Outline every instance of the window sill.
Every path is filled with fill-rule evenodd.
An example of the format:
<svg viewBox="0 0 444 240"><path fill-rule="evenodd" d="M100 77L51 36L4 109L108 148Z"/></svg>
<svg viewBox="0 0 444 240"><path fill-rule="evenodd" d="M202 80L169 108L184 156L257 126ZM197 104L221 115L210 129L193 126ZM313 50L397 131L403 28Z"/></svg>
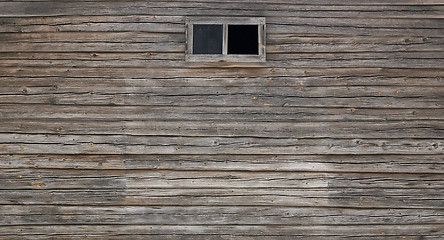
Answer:
<svg viewBox="0 0 444 240"><path fill-rule="evenodd" d="M234 62L232 63L241 62L266 62L266 59L265 54L261 55L237 55L233 54L228 55L218 54L187 54L184 59L188 62L229 62L227 63Z"/></svg>

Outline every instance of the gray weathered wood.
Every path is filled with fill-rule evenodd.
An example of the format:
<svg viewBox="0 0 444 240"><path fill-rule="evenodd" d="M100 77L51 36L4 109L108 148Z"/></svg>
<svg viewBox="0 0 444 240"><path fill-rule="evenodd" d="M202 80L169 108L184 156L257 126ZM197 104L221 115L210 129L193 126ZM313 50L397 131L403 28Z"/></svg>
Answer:
<svg viewBox="0 0 444 240"><path fill-rule="evenodd" d="M363 172L386 173L430 173L439 174L444 171L444 157L439 155L236 155L232 154L228 155L156 155L152 154L146 155L71 155L61 154L53 155L49 154L41 155L30 154L3 155L0 167L5 169L18 168L55 169L116 169L175 170L195 170L228 171L238 170L243 171L296 171L319 172Z"/></svg>
<svg viewBox="0 0 444 240"><path fill-rule="evenodd" d="M256 188L250 187L247 194L245 189L231 188L233 189L219 188L202 189L192 188L176 188L166 189L152 188L130 189L57 189L47 190L41 187L43 189L22 190L1 190L0 204L50 205L71 205L76 206L80 205L107 206L125 205L140 206L244 206L305 207L389 208L396 209L418 208L423 209L440 209L444 208L442 195L434 189L397 189L375 188L341 188L337 187L333 189L317 188L310 189Z"/></svg>
<svg viewBox="0 0 444 240"><path fill-rule="evenodd" d="M297 124L288 122L274 123L271 127L269 122L247 122L243 123L235 122L220 122L192 121L184 120L179 122L177 121L112 121L102 120L98 121L86 120L65 120L61 121L55 119L50 121L37 119L33 120L27 119L25 120L17 120L10 124L0 125L0 133L58 134L63 135L71 134L86 135L107 135L114 134L144 136L176 136L201 137L252 137L265 138L272 135L275 138L288 138L295 137L299 139L310 138L358 138L364 135L368 138L405 138L428 139L433 138L437 139L444 138L444 121L414 121L406 123L405 121L380 123L370 122L347 122L341 123L329 122L299 123Z"/></svg>
<svg viewBox="0 0 444 240"><path fill-rule="evenodd" d="M309 122L338 122L338 124L345 122L372 122L376 124L388 123L394 121L400 121L404 122L413 121L428 123L425 121L440 121L444 120L444 109L417 109L413 108L407 109L384 108L382 109L360 108L348 108L344 107L332 108L322 108L308 107L304 108L296 107L263 107L259 106L253 107L218 107L210 108L203 106L186 107L162 106L95 106L59 105L35 104L0 104L0 119L11 124L14 124L28 120L42 119L55 120L90 121L106 121L110 122L117 121L208 121L218 123L227 123L238 122L245 124L252 122L273 122L277 123L282 122L292 123Z"/></svg>
<svg viewBox="0 0 444 240"><path fill-rule="evenodd" d="M444 107L443 0L368 1L364 0L236 0L214 1L210 0L90 1L83 0L61 1L14 0L0 3L0 239L215 239L283 239L326 240L346 238L372 240L399 239L444 239ZM190 17L217 17L265 17L267 24L267 58L265 63L185 63L185 18Z"/></svg>
<svg viewBox="0 0 444 240"><path fill-rule="evenodd" d="M342 4L336 5L329 4L324 6L325 1L320 1L316 4L312 5L295 5L281 4L275 5L267 3L257 4L259 3L245 2L236 5L237 9L233 9L233 4L229 2L206 3L182 2L126 2L124 9L120 4L105 4L102 2L62 2L58 3L50 2L5 2L0 4L0 8L4 9L2 16L53 16L76 15L143 15L180 15L185 16L189 15L246 16L295 16L318 17L324 18L330 15L341 17L354 18L375 16L381 18L417 17L422 18L432 16L441 15L442 7L440 4L434 4L422 6L415 1L416 5L411 6L399 4L398 6L389 4L364 4L355 6L349 2L347 6Z"/></svg>
<svg viewBox="0 0 444 240"><path fill-rule="evenodd" d="M49 206L17 205L13 208L9 205L0 205L0 211L5 213L0 221L1 225L27 225L36 222L40 225L47 224L59 225L62 220L64 224L118 224L122 225L139 224L154 224L214 225L237 224L254 225L271 224L294 225L322 225L326 224L335 225L353 224L357 221L367 224L383 224L387 222L387 215L390 215L390 224L440 224L444 217L444 210L412 209L364 209L330 208L302 208L249 206L235 207L213 207L208 206L170 207L121 206Z"/></svg>
<svg viewBox="0 0 444 240"><path fill-rule="evenodd" d="M26 239L46 239L49 237L56 237L60 239L99 239L119 239L131 237L133 239L197 239L201 240L206 239L239 239L239 238L251 240L256 239L264 240L269 239L293 239L326 240L334 238L340 238L345 235L354 239L362 239L381 240L389 238L412 239L417 239L424 238L438 240L443 237L443 224L419 225L410 225L406 224L396 225L382 225L362 225L342 226L338 225L333 227L327 225L315 226L292 226L258 225L243 226L235 225L218 225L214 226L190 225L85 225L31 226L10 226L0 227L0 239L7 239L15 238Z"/></svg>
<svg viewBox="0 0 444 240"><path fill-rule="evenodd" d="M95 154L99 153L120 154L442 154L444 147L444 142L443 138L435 139L397 138L390 139L384 138L373 139L345 138L311 138L283 137L279 138L243 137L221 137L217 136L209 137L161 136L107 135L80 135L40 134L16 134L0 133L0 154Z"/></svg>
<svg viewBox="0 0 444 240"><path fill-rule="evenodd" d="M299 172L283 171L201 171L193 170L181 171L159 170L142 170L108 169L86 170L58 169L60 170L23 168L24 169L4 169L0 170L3 190L22 189L103 189L114 190L160 188L198 188L206 189L213 188L238 189L259 188L280 188L284 189L297 188L303 189L322 188L326 191L338 188L361 188L400 189L436 189L438 195L443 194L440 190L444 185L442 174L386 173L367 173L363 171L355 173L335 173L303 171Z"/></svg>

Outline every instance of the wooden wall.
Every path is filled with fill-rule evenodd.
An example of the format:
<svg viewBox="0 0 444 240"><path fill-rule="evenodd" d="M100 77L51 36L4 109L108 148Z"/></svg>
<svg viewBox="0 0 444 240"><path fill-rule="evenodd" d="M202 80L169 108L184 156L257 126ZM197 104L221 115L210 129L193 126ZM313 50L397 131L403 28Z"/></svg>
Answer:
<svg viewBox="0 0 444 240"><path fill-rule="evenodd" d="M0 1L0 239L309 239L444 239L444 13L444 2L440 0L329 0L258 0L253 2L237 0L167 1ZM191 64L185 62L185 16L267 16L267 63L260 64Z"/></svg>

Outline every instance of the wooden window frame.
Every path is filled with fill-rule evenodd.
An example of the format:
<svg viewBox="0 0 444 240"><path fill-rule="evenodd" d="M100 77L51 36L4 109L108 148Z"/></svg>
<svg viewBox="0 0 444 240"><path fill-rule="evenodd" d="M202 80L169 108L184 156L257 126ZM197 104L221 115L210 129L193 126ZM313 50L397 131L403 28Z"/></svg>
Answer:
<svg viewBox="0 0 444 240"><path fill-rule="evenodd" d="M265 17L186 17L186 32L187 46L185 58L186 62L265 62L266 60L265 42L266 24ZM212 24L223 25L223 33L222 54L193 54L193 24ZM258 25L258 43L259 45L258 54L228 54L228 25Z"/></svg>

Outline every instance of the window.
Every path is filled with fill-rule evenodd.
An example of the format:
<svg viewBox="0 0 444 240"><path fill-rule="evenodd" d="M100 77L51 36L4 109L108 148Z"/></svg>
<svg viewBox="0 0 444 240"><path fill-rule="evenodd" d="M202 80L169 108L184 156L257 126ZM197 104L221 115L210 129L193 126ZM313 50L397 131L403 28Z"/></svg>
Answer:
<svg viewBox="0 0 444 240"><path fill-rule="evenodd" d="M222 49L223 29L223 25L198 24L194 24L193 27L193 54L222 54Z"/></svg>
<svg viewBox="0 0 444 240"><path fill-rule="evenodd" d="M223 17L195 17L191 18L187 18L187 44L186 61L193 62L265 62L265 18L261 17L248 18L240 17L227 18Z"/></svg>
<svg viewBox="0 0 444 240"><path fill-rule="evenodd" d="M228 54L249 54L258 55L259 53L258 48L259 50L258 27L255 25L228 25Z"/></svg>

